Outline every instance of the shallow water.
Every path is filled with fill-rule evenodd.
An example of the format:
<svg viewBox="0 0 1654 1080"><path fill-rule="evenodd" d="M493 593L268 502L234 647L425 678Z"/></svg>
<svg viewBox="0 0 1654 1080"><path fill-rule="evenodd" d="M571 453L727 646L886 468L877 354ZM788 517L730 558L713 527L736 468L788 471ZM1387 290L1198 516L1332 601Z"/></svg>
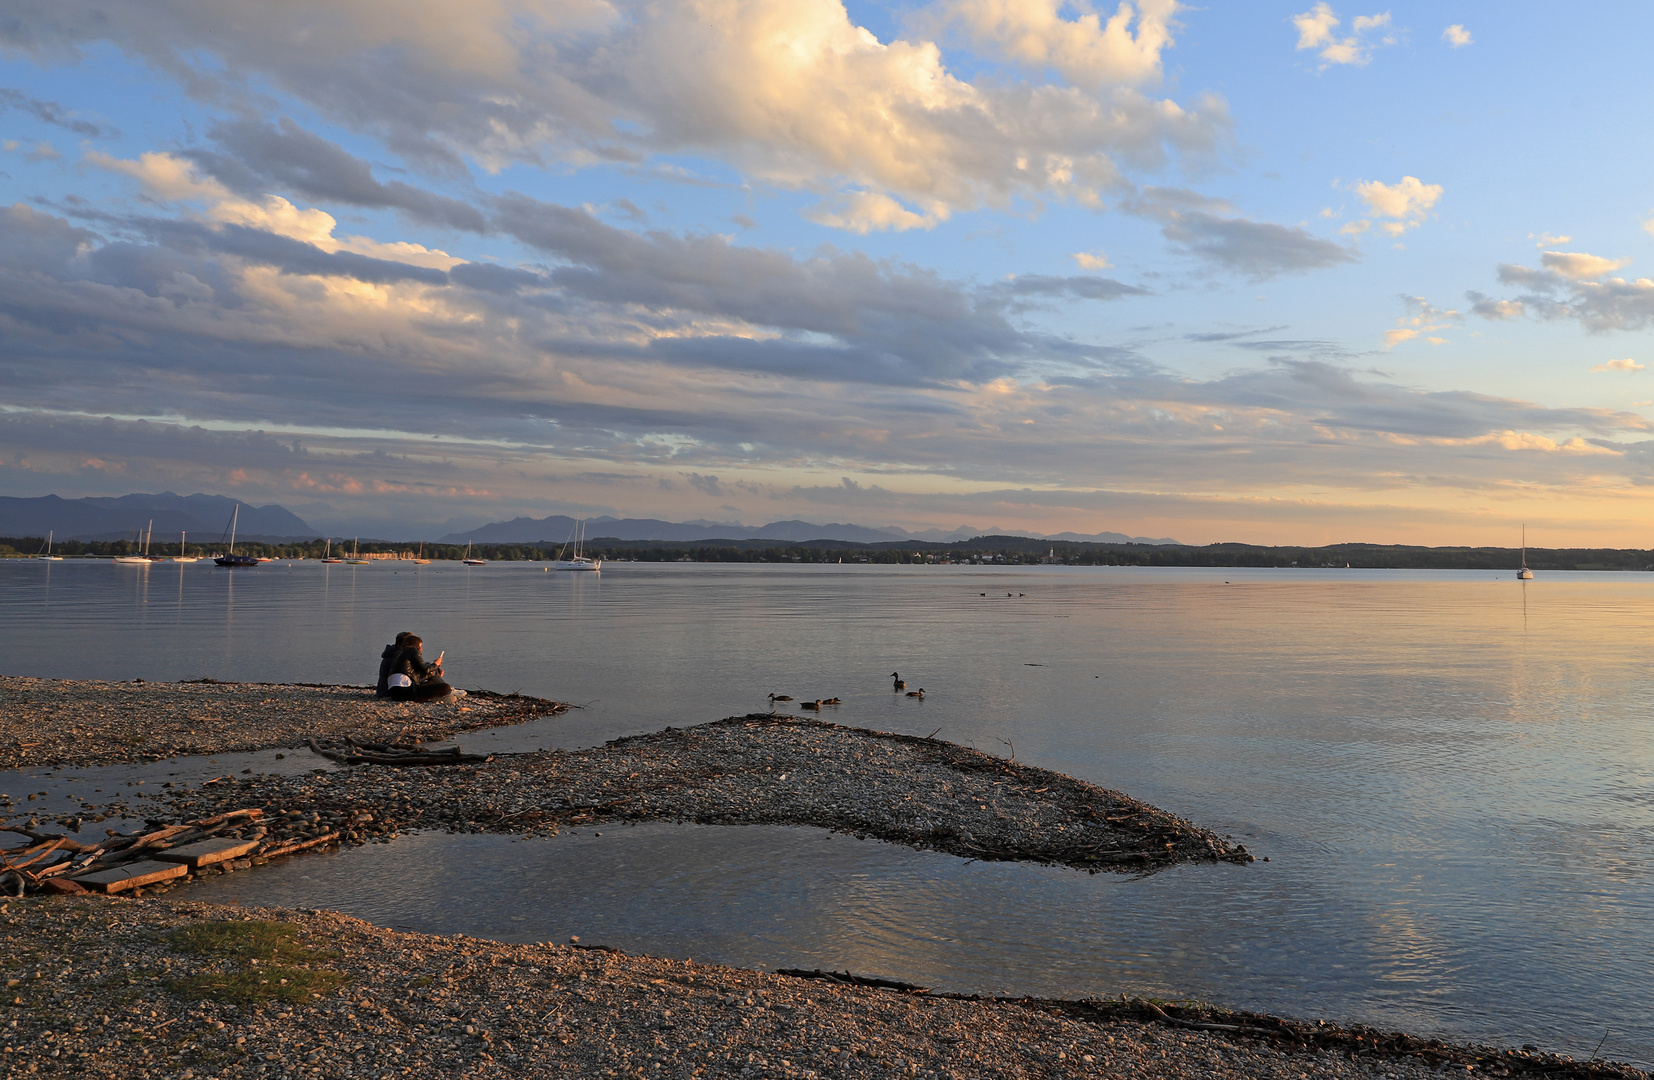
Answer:
<svg viewBox="0 0 1654 1080"><path fill-rule="evenodd" d="M1654 720L1641 647L1654 620L1654 576L1558 573L1521 586L1509 574L1308 570L998 569L617 564L597 576L548 573L526 564L334 567L276 564L234 574L197 566L66 564L0 564L0 643L9 673L69 677L364 682L393 632L412 628L447 656L454 682L583 702L583 712L463 739L469 750L587 745L617 735L767 708L766 693L844 698L831 720L942 737L1115 787L1241 839L1271 862L1244 867L1187 867L1143 880L960 860L800 830L646 827L535 841L427 835L221 879L193 891L345 910L387 923L521 940L581 936L632 949L753 965L847 967L948 988L1043 993L1183 992L1226 1004L1589 1054L1612 1017L1605 1055L1654 1063L1654 999L1645 973L1654 945ZM922 702L890 692L890 670L928 691ZM170 764L163 770L203 776L218 766Z"/></svg>

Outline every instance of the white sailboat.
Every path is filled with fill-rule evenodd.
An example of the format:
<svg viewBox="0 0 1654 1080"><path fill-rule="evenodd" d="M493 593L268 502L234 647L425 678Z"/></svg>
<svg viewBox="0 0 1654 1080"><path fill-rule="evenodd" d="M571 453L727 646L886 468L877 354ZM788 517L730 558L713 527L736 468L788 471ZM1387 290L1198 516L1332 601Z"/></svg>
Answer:
<svg viewBox="0 0 1654 1080"><path fill-rule="evenodd" d="M487 560L479 559L475 559L471 557L471 542L468 542L466 551L462 561L465 565L472 566L480 566L487 565Z"/></svg>
<svg viewBox="0 0 1654 1080"><path fill-rule="evenodd" d="M49 531L48 539L43 553L37 554L34 558L41 561L62 561L62 556L53 555L51 551L54 533L53 529Z"/></svg>
<svg viewBox="0 0 1654 1080"><path fill-rule="evenodd" d="M343 558L332 556L330 552L331 540L327 538L324 544L324 556L321 562L325 564L339 564L344 562Z"/></svg>
<svg viewBox="0 0 1654 1080"><path fill-rule="evenodd" d="M171 560L176 563L192 563L198 561L198 557L190 556L187 555L186 539L187 535L186 531L181 531L180 536L180 553Z"/></svg>
<svg viewBox="0 0 1654 1080"><path fill-rule="evenodd" d="M1518 580L1532 580L1534 576L1532 570L1527 567L1525 559L1525 523L1522 528L1522 543L1520 567L1517 574Z"/></svg>
<svg viewBox="0 0 1654 1080"><path fill-rule="evenodd" d="M112 561L119 564L139 564L148 565L151 561L148 556L149 537L147 530L144 537L143 549L141 553L114 557ZM152 529L152 519L148 525Z"/></svg>
<svg viewBox="0 0 1654 1080"><path fill-rule="evenodd" d="M553 562L552 568L559 570L596 572L601 570L601 560L594 560L583 555L583 547L585 536L585 523L583 517L577 516L569 539L560 550L558 559ZM565 550L572 546L571 558L563 558Z"/></svg>
<svg viewBox="0 0 1654 1080"><path fill-rule="evenodd" d="M353 546L351 556L345 560L348 564L361 565L372 561L360 558L358 551L359 537L353 540Z"/></svg>

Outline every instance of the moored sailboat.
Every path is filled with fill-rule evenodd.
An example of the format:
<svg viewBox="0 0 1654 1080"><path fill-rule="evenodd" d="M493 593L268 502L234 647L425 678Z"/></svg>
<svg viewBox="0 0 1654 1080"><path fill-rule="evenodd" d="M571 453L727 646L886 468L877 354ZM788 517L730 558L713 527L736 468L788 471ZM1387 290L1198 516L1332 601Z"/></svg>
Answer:
<svg viewBox="0 0 1654 1080"><path fill-rule="evenodd" d="M54 530L49 530L48 538L43 552L36 555L34 558L41 561L62 561L63 556L53 555L51 551L54 534Z"/></svg>
<svg viewBox="0 0 1654 1080"><path fill-rule="evenodd" d="M1534 576L1532 570L1527 567L1525 559L1525 523L1522 528L1522 543L1520 567L1517 574L1518 580L1532 580Z"/></svg>
<svg viewBox="0 0 1654 1080"><path fill-rule="evenodd" d="M345 562L342 557L331 556L330 551L330 537L324 542L324 556L321 561L323 564L339 564Z"/></svg>
<svg viewBox="0 0 1654 1080"><path fill-rule="evenodd" d="M254 566L259 564L260 560L255 557L247 555L238 555L234 553L235 538L238 522L239 502L234 508L229 526L229 542L226 554L214 558L215 565L228 568Z"/></svg>
<svg viewBox="0 0 1654 1080"><path fill-rule="evenodd" d="M462 561L465 565L472 566L478 566L487 565L487 560L474 558L471 557L471 542L468 542L465 554Z"/></svg>
<svg viewBox="0 0 1654 1080"><path fill-rule="evenodd" d="M119 564L140 564L147 565L152 561L148 556L149 537L147 530L144 536L142 551L136 554L131 554L114 557L112 561ZM148 526L152 529L153 521L151 520ZM133 542L136 547L136 537Z"/></svg>
<svg viewBox="0 0 1654 1080"><path fill-rule="evenodd" d="M186 539L187 535L186 531L181 531L180 536L180 553L171 559L176 563L192 563L198 561L198 557L187 555Z"/></svg>
<svg viewBox="0 0 1654 1080"><path fill-rule="evenodd" d="M583 546L585 538L585 523L583 517L577 517L571 532L570 538L560 550L558 559L553 562L552 568L560 570L577 571L601 571L601 560L596 560L586 557L583 553ZM564 551L572 546L572 550L570 558L563 558Z"/></svg>

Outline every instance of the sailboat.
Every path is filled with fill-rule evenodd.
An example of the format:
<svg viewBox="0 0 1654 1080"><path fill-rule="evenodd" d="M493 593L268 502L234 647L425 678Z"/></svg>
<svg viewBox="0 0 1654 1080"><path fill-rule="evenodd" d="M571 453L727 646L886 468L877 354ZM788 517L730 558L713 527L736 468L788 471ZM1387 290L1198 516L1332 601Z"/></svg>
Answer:
<svg viewBox="0 0 1654 1080"><path fill-rule="evenodd" d="M560 550L558 559L554 561L552 569L578 571L601 571L601 560L594 560L583 555L582 550L585 537L585 523L583 517L577 517L571 531L570 538ZM573 547L571 558L563 559L564 550Z"/></svg>
<svg viewBox="0 0 1654 1080"><path fill-rule="evenodd" d="M324 556L321 562L327 564L339 564L344 562L343 558L330 555L330 537L324 542Z"/></svg>
<svg viewBox="0 0 1654 1080"><path fill-rule="evenodd" d="M215 565L228 568L254 566L259 564L260 560L254 556L234 554L235 535L238 523L239 503L236 503L232 515L228 530L230 538L227 553L214 558Z"/></svg>
<svg viewBox="0 0 1654 1080"><path fill-rule="evenodd" d="M149 536L147 531L144 536L143 549L140 554L132 554L114 557L112 561L116 563L127 564L141 564L148 565L151 561L148 556ZM152 529L153 521L151 520L148 526ZM136 537L133 543L136 544Z"/></svg>
<svg viewBox="0 0 1654 1080"><path fill-rule="evenodd" d="M1525 559L1525 523L1522 529L1522 542L1521 561L1517 576L1518 580L1532 580L1534 576L1532 570L1527 567Z"/></svg>
<svg viewBox="0 0 1654 1080"><path fill-rule="evenodd" d="M371 561L360 557L357 549L359 541L359 537L353 540L352 555L345 561L350 564L357 565L365 564Z"/></svg>
<svg viewBox="0 0 1654 1080"><path fill-rule="evenodd" d="M192 563L198 561L198 557L190 556L187 555L186 539L187 533L181 530L180 539L180 551L178 556L174 557L171 561L178 563Z"/></svg>
<svg viewBox="0 0 1654 1080"><path fill-rule="evenodd" d="M487 565L487 560L479 559L475 559L471 557L471 542L468 542L466 551L462 561L465 565L472 566L478 566Z"/></svg>
<svg viewBox="0 0 1654 1080"><path fill-rule="evenodd" d="M58 556L51 554L52 543L54 534L53 530L49 530L48 540L43 553L38 554L33 558L43 561L62 561L62 556Z"/></svg>

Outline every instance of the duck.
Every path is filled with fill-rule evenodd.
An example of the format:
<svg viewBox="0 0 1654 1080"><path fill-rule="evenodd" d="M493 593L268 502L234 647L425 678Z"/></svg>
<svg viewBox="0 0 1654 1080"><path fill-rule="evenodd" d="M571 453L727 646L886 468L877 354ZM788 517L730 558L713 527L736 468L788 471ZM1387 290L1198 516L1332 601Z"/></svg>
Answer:
<svg viewBox="0 0 1654 1080"><path fill-rule="evenodd" d="M905 689L905 681L902 680L897 672L893 672L892 677L894 681L894 690L899 691Z"/></svg>
<svg viewBox="0 0 1654 1080"><path fill-rule="evenodd" d="M924 688L919 688L918 690L907 692L906 697L922 699L925 693Z"/></svg>
<svg viewBox="0 0 1654 1080"><path fill-rule="evenodd" d="M822 703L819 699L812 702L799 702L799 708L812 711L820 711Z"/></svg>
<svg viewBox="0 0 1654 1080"><path fill-rule="evenodd" d="M822 699L818 704L836 706L841 704L841 699L835 697L827 699Z"/></svg>
<svg viewBox="0 0 1654 1080"><path fill-rule="evenodd" d="M788 695L780 695L772 693L767 696L771 702L786 702L794 700L792 696Z"/></svg>

